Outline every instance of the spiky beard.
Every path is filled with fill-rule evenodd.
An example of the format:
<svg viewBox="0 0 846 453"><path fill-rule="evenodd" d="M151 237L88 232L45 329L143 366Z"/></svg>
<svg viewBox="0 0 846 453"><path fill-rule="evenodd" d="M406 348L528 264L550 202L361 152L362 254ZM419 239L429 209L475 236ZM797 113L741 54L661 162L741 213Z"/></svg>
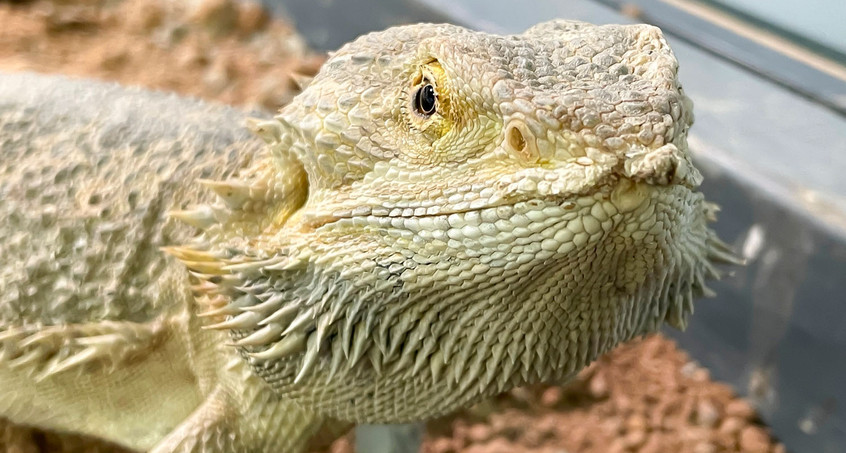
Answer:
<svg viewBox="0 0 846 453"><path fill-rule="evenodd" d="M683 330L693 309L693 299L711 293L704 281L720 277L714 262L738 262L730 250L701 222L666 244L641 284L609 294L565 293L556 284L579 257L546 263L530 272L492 282L480 281L466 287L406 284L394 273L354 272L312 259L311 253L292 254L289 250L272 256L258 256L228 248L188 247L169 250L192 270L196 300L207 309L199 315L214 322L207 328L230 330L234 345L253 369L279 392L296 399L310 388L341 395L372 387L390 393L410 381L423 388L441 387L465 396L450 400L449 406L530 382L566 380L601 354L632 337L657 330L664 321ZM606 301L603 317L609 328L574 329L565 322L538 327L540 293L559 294L571 304L583 299ZM397 421L375 413L357 417L367 421ZM712 219L715 207L702 202L702 217ZM503 331L514 337L509 342L501 340Z"/></svg>

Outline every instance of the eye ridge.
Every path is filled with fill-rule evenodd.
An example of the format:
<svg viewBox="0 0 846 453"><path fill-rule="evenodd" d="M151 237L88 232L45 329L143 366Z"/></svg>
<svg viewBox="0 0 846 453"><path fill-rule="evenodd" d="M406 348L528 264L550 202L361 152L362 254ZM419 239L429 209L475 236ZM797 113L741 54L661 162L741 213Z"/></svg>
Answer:
<svg viewBox="0 0 846 453"><path fill-rule="evenodd" d="M431 83L426 83L416 90L414 97L414 107L416 112L420 115L428 117L435 113L437 96L434 87Z"/></svg>

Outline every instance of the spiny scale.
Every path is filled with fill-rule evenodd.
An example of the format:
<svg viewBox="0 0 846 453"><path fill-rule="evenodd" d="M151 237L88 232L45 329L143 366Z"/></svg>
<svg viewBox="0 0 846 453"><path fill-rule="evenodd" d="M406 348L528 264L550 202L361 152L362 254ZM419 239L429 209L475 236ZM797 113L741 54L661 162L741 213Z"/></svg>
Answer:
<svg viewBox="0 0 846 453"><path fill-rule="evenodd" d="M43 358L47 356L46 352L40 349L33 349L8 362L8 366L12 369L19 369L28 366L35 366L42 362Z"/></svg>
<svg viewBox="0 0 846 453"><path fill-rule="evenodd" d="M211 329L244 329L258 327L258 322L263 321L281 300L260 304L254 296L249 299L239 298L227 304L221 294L243 293L244 288L237 289L237 283L242 282L246 275L257 275L267 266L283 264L287 261L282 255L258 260L230 260L224 253L207 251L208 244L194 244L196 245L163 247L163 251L179 259L200 282L191 287L200 306L210 307L197 315L204 318L227 316L235 317L204 327ZM252 209L262 205L268 197L268 191L264 183L257 185L238 180L217 181L200 179L199 183L214 192L227 206L200 206L190 210L170 212L171 217L193 226L205 230L230 218L229 212L241 211L250 200L260 203L252 203ZM281 133L278 122L250 120L249 124L257 134L267 141L278 140ZM252 313L242 313L244 307L252 307Z"/></svg>
<svg viewBox="0 0 846 453"><path fill-rule="evenodd" d="M363 356L367 349L366 347L368 343L367 340L369 336L369 333L366 328L366 321L360 321L354 325L354 333L352 336L352 347L350 353L348 365L350 369L354 367Z"/></svg>
<svg viewBox="0 0 846 453"><path fill-rule="evenodd" d="M505 344L501 342L494 344L492 350L492 354L487 363L486 372L484 376L480 381L488 385L494 382L495 379L498 374L499 365L501 362L505 349Z"/></svg>
<svg viewBox="0 0 846 453"><path fill-rule="evenodd" d="M217 223L219 223L211 207L203 205L190 210L175 210L168 213L169 216L189 225L193 226L199 229L204 230Z"/></svg>
<svg viewBox="0 0 846 453"><path fill-rule="evenodd" d="M294 72L290 74L291 79L295 82L301 91L305 90L312 82L314 77Z"/></svg>
<svg viewBox="0 0 846 453"><path fill-rule="evenodd" d="M738 265L744 265L745 261L734 253L728 245L721 241L713 238L710 242L711 247L708 248L707 253L708 260L721 264Z"/></svg>
<svg viewBox="0 0 846 453"><path fill-rule="evenodd" d="M342 350L342 346L339 341L332 342L331 360L330 369L326 380L329 382L334 378L341 369L346 360L346 358Z"/></svg>
<svg viewBox="0 0 846 453"><path fill-rule="evenodd" d="M235 302L226 303L227 299L223 296L218 296L213 298L207 297L201 298L197 298L198 305L212 307L208 310L197 314L198 317L204 318L224 316L233 316L239 314L241 311L241 307Z"/></svg>
<svg viewBox="0 0 846 453"><path fill-rule="evenodd" d="M378 375L382 374L384 364L383 360L384 356L382 352L380 352L378 348L370 348L366 354L373 369L376 374Z"/></svg>
<svg viewBox="0 0 846 453"><path fill-rule="evenodd" d="M275 343L266 350L248 354L253 358L260 362L283 358L304 351L306 344L306 335L302 332L294 332Z"/></svg>
<svg viewBox="0 0 846 453"><path fill-rule="evenodd" d="M362 307L364 302L364 298L355 298L355 299L347 310L345 317L344 324L341 330L342 343L345 356L349 358L350 356L350 349L352 345L351 336L353 332L354 324L359 320ZM351 290L351 285L349 285L344 297L345 301L347 299L347 295Z"/></svg>
<svg viewBox="0 0 846 453"><path fill-rule="evenodd" d="M225 329L234 330L240 330L253 328L258 326L258 323L262 318L261 314L253 312L243 312L223 322L201 327L204 329L212 329L221 330Z"/></svg>
<svg viewBox="0 0 846 453"><path fill-rule="evenodd" d="M434 339L427 339L422 342L423 346L417 353L415 357L415 361L412 370L412 375L417 375L424 367L429 360L430 356L432 356L433 352L436 342Z"/></svg>
<svg viewBox="0 0 846 453"><path fill-rule="evenodd" d="M284 306L266 318L259 322L259 325L276 324L282 326L287 327L300 311L300 307L294 304L290 304Z"/></svg>
<svg viewBox="0 0 846 453"><path fill-rule="evenodd" d="M284 294L279 293L273 296L272 296L265 301L257 304L258 305L250 305L243 307L243 311L249 311L258 313L264 316L275 312L283 304ZM263 323L267 318L265 317L259 324Z"/></svg>
<svg viewBox="0 0 846 453"><path fill-rule="evenodd" d="M244 182L236 180L224 181L218 181L203 179L197 181L205 187L216 193L226 205L233 209L240 209L250 198L250 186Z"/></svg>
<svg viewBox="0 0 846 453"><path fill-rule="evenodd" d="M281 326L275 324L271 324L263 327L231 344L236 347L253 346L260 346L267 345L279 340L283 329Z"/></svg>
<svg viewBox="0 0 846 453"><path fill-rule="evenodd" d="M478 383L478 379L482 371L482 366L483 358L480 354L482 350L477 350L472 362L466 362L468 364L463 376L460 378L461 380L459 387L459 391L463 393L471 387L474 383Z"/></svg>
<svg viewBox="0 0 846 453"><path fill-rule="evenodd" d="M51 376L65 371L92 360L99 355L108 355L95 348L87 348L79 352L78 352L64 360L54 360L40 373L35 376L35 381L40 382Z"/></svg>
<svg viewBox="0 0 846 453"><path fill-rule="evenodd" d="M298 383L302 381L302 379L306 377L314 366L318 356L320 339L319 339L317 334L313 333L307 337L306 352L302 361L300 370L294 380L294 383Z"/></svg>
<svg viewBox="0 0 846 453"><path fill-rule="evenodd" d="M305 330L305 327L313 324L314 316L314 308L308 309L298 315L285 330L282 335L286 335L292 332L301 330Z"/></svg>
<svg viewBox="0 0 846 453"><path fill-rule="evenodd" d="M219 290L219 286L207 280L204 280L199 283L191 285L191 291L196 294L215 294Z"/></svg>
<svg viewBox="0 0 846 453"><path fill-rule="evenodd" d="M194 262L203 262L201 261L216 262L222 258L220 255L204 250L183 246L166 246L161 248L162 251L171 255L181 260L186 260Z"/></svg>
<svg viewBox="0 0 846 453"><path fill-rule="evenodd" d="M287 257L277 255L267 259L263 260L249 261L239 262L227 265L223 269L232 273L255 273L271 266L287 261Z"/></svg>
<svg viewBox="0 0 846 453"><path fill-rule="evenodd" d="M248 118L246 124L248 129L268 144L272 144L280 141L282 133L281 125L278 121L253 118Z"/></svg>
<svg viewBox="0 0 846 453"><path fill-rule="evenodd" d="M38 382L56 374L88 364L95 364L101 367L114 367L130 357L139 357L155 349L156 340L163 330L163 322L156 320L145 323L137 323L126 321L105 321L93 323L50 326L11 329L0 334L0 343L3 347L1 357L13 368L27 368L30 373Z"/></svg>

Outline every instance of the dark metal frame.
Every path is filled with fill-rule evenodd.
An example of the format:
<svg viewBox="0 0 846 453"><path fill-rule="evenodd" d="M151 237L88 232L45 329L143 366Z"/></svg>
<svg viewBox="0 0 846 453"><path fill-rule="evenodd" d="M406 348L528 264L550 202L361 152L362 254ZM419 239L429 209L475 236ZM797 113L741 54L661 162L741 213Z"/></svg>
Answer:
<svg viewBox="0 0 846 453"><path fill-rule="evenodd" d="M617 10L628 5L637 5L638 20L656 25L677 38L685 41L719 58L737 65L753 73L830 109L840 115L846 117L846 80L838 78L795 60L777 50L733 33L720 25L685 11L661 0L594 0ZM831 51L826 57L839 56Z"/></svg>

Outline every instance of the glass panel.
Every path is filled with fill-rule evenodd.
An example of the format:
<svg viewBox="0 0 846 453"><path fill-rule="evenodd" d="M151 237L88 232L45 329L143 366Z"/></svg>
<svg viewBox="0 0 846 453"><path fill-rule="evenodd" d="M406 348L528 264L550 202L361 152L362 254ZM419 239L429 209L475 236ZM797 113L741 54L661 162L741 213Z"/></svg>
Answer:
<svg viewBox="0 0 846 453"><path fill-rule="evenodd" d="M742 16L781 34L801 44L846 63L846 1L840 0L704 0L704 3L709 3L722 9Z"/></svg>

